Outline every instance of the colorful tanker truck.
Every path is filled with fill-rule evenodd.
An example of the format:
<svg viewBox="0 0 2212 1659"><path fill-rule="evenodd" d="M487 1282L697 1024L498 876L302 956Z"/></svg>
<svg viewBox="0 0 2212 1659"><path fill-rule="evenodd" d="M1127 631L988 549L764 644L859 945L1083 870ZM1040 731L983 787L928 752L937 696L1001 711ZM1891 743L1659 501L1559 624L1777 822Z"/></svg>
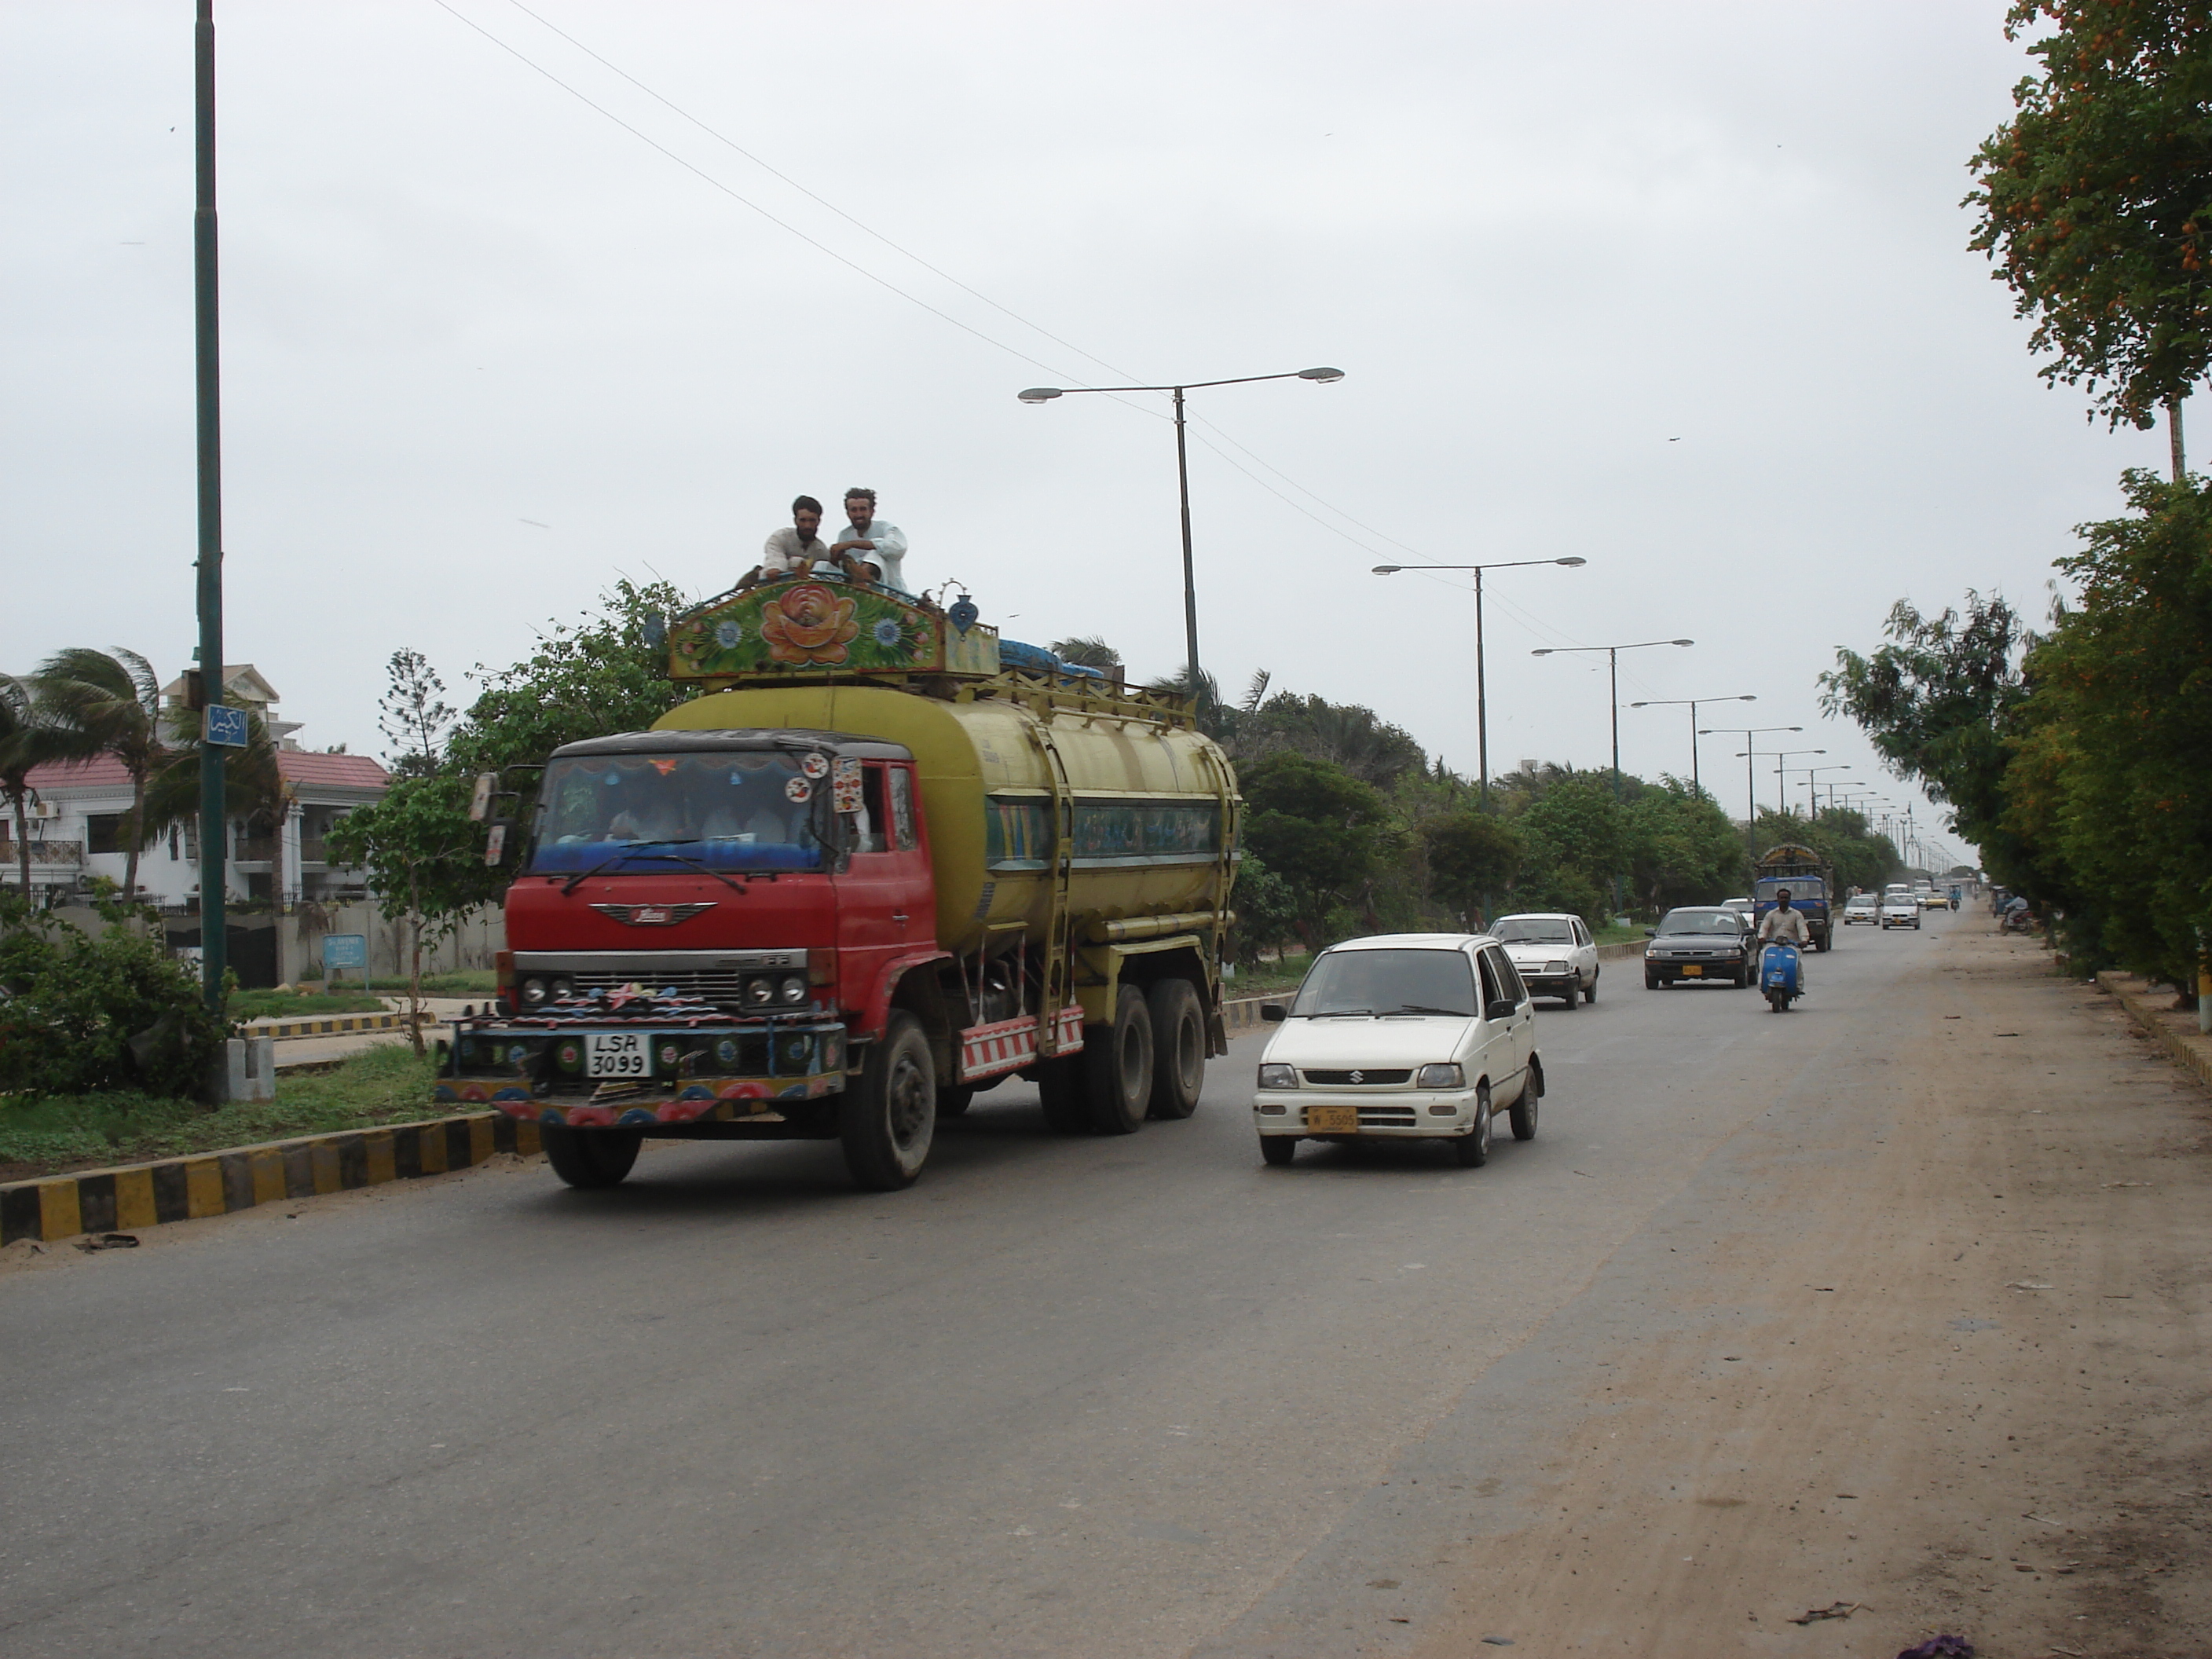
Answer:
<svg viewBox="0 0 2212 1659"><path fill-rule="evenodd" d="M458 1023L441 1061L436 1096L535 1122L555 1171L572 1186L609 1187L629 1174L643 1139L837 1139L856 1184L883 1191L908 1185L924 1166L937 1122L1012 1075L1036 1080L1048 1124L1061 1133L1119 1134L1195 1109L1208 1057L1225 1052L1218 963L1237 857L1239 801L1227 757L1194 725L1189 702L1067 669L1031 647L1006 647L965 599L945 611L871 588L805 579L714 600L669 626L671 677L698 690L647 730L571 744L554 752L539 779L506 906L499 1004Z"/></svg>

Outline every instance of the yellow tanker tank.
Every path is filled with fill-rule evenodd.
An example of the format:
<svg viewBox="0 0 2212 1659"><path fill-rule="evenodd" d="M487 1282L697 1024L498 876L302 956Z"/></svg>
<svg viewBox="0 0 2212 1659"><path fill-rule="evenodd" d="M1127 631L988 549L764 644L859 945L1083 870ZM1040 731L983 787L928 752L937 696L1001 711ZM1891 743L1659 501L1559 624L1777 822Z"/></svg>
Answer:
<svg viewBox="0 0 2212 1659"><path fill-rule="evenodd" d="M963 958L988 957L997 938L1043 945L1065 965L1057 977L1093 1021L1106 1018L1122 955L1188 942L1202 952L1212 1004L1218 999L1218 951L1235 867L1238 806L1233 769L1219 748L1194 727L1188 702L1041 665L1034 672L1001 663L998 635L985 624L877 590L824 582L788 582L733 595L684 617L670 629L671 677L705 688L655 723L664 730L800 729L872 737L903 744L915 756L932 852L939 945Z"/></svg>

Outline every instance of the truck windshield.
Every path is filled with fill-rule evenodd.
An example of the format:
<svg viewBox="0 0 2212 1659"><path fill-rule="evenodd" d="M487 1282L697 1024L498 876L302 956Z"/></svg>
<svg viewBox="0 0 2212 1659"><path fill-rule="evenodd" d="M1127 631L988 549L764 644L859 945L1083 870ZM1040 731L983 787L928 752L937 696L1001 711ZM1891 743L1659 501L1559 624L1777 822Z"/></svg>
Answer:
<svg viewBox="0 0 2212 1659"><path fill-rule="evenodd" d="M1460 951L1422 949L1364 949L1327 951L1311 968L1290 1012L1293 1017L1309 1018L1333 1014L1386 1014L1409 1012L1472 1016L1476 1011L1474 981L1469 958Z"/></svg>
<svg viewBox="0 0 2212 1659"><path fill-rule="evenodd" d="M613 860L612 869L667 870L688 862L717 871L816 870L823 864L817 810L827 781L808 779L798 757L780 752L726 751L672 756L630 755L562 758L548 765L541 793L540 817L529 869L542 872L579 872Z"/></svg>
<svg viewBox="0 0 2212 1659"><path fill-rule="evenodd" d="M1823 880L1815 875L1761 878L1756 883L1754 891L1759 902L1772 902L1779 890L1786 889L1791 892L1794 905L1808 902L1826 902L1826 892Z"/></svg>

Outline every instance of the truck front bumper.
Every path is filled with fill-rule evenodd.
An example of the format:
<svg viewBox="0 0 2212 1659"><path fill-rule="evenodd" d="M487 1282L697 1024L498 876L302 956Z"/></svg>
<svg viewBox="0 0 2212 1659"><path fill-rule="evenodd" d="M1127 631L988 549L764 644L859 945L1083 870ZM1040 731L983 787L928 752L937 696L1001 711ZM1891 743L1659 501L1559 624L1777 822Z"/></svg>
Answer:
<svg viewBox="0 0 2212 1659"><path fill-rule="evenodd" d="M553 1017L538 1019L525 1016L460 1023L450 1044L441 1042L433 1099L441 1105L477 1104L539 1125L600 1127L777 1121L779 1105L808 1102L840 1092L845 1086L848 1047L842 1022L815 1017L756 1021L675 1022L645 1026L624 1021L622 1029L646 1032L652 1075L633 1080L594 1080L587 1076L589 1036L602 1026Z"/></svg>

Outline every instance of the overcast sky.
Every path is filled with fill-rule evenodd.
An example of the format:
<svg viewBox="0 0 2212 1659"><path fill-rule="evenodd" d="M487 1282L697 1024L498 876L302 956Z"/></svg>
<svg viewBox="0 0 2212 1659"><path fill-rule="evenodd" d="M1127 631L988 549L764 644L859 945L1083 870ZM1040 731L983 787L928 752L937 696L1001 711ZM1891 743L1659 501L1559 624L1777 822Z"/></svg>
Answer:
<svg viewBox="0 0 2212 1659"><path fill-rule="evenodd" d="M1694 637L1623 659L1621 700L1755 694L1739 723L1802 726L1823 760L1878 770L1855 732L1819 720L1812 681L1838 643L1869 649L1895 599L1936 607L1996 588L2039 617L2073 524L2118 511L2120 469L2161 463L2160 438L2085 424L2083 399L2039 383L2005 292L1967 250L1965 163L2027 66L1993 0L1873 3L838 5L484 0L219 0L228 656L259 665L308 744L379 750L374 708L394 647L426 652L462 702L473 665L509 663L623 572L710 594L750 565L793 495L872 484L911 540L910 577L961 583L1012 638L1103 634L1142 675L1173 670L1182 644L1172 431L1161 398L1018 404L1023 386L1212 379L1337 364L1348 378L1196 392L1192 483L1204 661L1232 693L1263 668L1279 687L1369 704L1470 775L1475 764L1472 600L1462 578L1369 574L1374 563L1585 557L1488 578L1492 760L1607 761L1604 657L1530 657L1534 647ZM64 644L131 645L173 673L194 643L191 265L191 0L0 0L0 668L22 671ZM1622 763L1644 775L1690 769L1685 709L1622 710ZM1704 775L1731 811L1743 810L1741 742L1707 739Z"/></svg>

